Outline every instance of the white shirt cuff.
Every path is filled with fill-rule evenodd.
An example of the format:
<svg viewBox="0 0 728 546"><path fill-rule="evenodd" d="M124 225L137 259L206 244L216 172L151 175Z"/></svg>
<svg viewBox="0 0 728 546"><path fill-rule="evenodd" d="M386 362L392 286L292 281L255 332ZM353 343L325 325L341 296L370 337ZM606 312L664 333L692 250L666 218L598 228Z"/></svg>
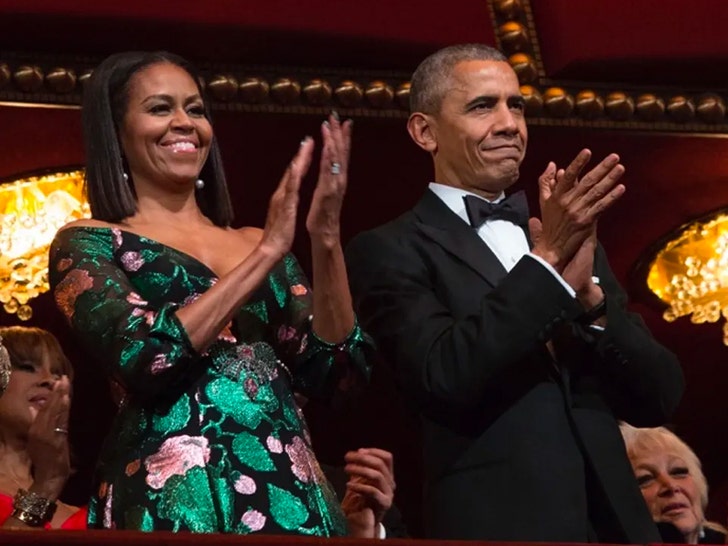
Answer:
<svg viewBox="0 0 728 546"><path fill-rule="evenodd" d="M545 267L562 285L572 298L576 298L576 294L572 287L565 281L551 265L542 258L531 253L529 253L524 256L528 256L534 259Z"/></svg>

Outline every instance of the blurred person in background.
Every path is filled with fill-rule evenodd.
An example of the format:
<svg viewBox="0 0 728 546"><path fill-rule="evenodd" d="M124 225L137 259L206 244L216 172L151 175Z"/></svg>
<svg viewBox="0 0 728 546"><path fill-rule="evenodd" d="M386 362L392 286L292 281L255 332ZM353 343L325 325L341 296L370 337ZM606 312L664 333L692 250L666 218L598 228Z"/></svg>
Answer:
<svg viewBox="0 0 728 546"><path fill-rule="evenodd" d="M676 435L665 427L637 428L622 422L620 427L637 482L653 519L658 525L664 542L675 542L693 544L724 544L726 539L726 529L717 523L706 521L705 516L708 500L708 483L702 471L700 461L691 448Z"/></svg>
<svg viewBox="0 0 728 546"><path fill-rule="evenodd" d="M73 370L55 337L49 332L38 328L20 327L5 327L0 329L0 367L9 371L7 385L0 399L0 524L5 528L86 529L86 509L65 504L58 499L71 473L68 436L68 420L71 394L70 389Z"/></svg>

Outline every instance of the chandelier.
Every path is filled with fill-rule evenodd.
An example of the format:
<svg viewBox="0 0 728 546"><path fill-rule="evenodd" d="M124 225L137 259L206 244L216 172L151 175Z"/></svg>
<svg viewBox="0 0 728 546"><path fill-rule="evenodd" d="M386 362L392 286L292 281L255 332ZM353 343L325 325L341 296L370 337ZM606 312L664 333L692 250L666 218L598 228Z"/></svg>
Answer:
<svg viewBox="0 0 728 546"><path fill-rule="evenodd" d="M32 309L28 304L29 300L48 290L48 253L49 247L58 229L71 220L90 216L90 210L83 194L84 171L76 170L31 176L0 184L0 302L7 313L14 314L21 320L29 320L32 315Z"/></svg>
<svg viewBox="0 0 728 546"><path fill-rule="evenodd" d="M721 318L728 319L728 211L722 210L706 218L698 220L679 229L676 235L662 245L649 267L647 278L648 288L664 302L669 305L663 314L663 318L671 322L682 316L690 316L690 321L697 324L718 322ZM723 326L723 343L728 346L728 321Z"/></svg>

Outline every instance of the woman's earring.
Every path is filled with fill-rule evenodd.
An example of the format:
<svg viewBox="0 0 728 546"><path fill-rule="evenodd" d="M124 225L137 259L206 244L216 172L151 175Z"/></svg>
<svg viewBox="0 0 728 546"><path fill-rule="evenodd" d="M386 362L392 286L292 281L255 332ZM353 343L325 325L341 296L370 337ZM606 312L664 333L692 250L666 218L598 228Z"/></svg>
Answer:
<svg viewBox="0 0 728 546"><path fill-rule="evenodd" d="M205 186L205 182L201 179L197 179L195 182L195 188L198 190L202 190Z"/></svg>
<svg viewBox="0 0 728 546"><path fill-rule="evenodd" d="M122 175L125 182L128 182L129 179L129 175L125 172L123 172Z"/></svg>
<svg viewBox="0 0 728 546"><path fill-rule="evenodd" d="M2 342L2 338L0 335L0 396L5 390L9 382L12 368L9 354Z"/></svg>

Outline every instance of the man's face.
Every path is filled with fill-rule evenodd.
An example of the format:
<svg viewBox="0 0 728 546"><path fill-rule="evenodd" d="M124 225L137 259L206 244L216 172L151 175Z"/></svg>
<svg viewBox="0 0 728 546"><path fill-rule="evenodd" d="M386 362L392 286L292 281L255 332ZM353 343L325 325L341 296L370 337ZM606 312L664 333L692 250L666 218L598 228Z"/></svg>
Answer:
<svg viewBox="0 0 728 546"><path fill-rule="evenodd" d="M436 182L462 188L473 192L497 195L517 181L519 174L519 167L524 157L527 143L527 132L524 114L524 102L521 95L517 76L506 62L473 60L460 62L453 69L441 105L440 112L429 117L436 146L433 152L435 167Z"/></svg>

